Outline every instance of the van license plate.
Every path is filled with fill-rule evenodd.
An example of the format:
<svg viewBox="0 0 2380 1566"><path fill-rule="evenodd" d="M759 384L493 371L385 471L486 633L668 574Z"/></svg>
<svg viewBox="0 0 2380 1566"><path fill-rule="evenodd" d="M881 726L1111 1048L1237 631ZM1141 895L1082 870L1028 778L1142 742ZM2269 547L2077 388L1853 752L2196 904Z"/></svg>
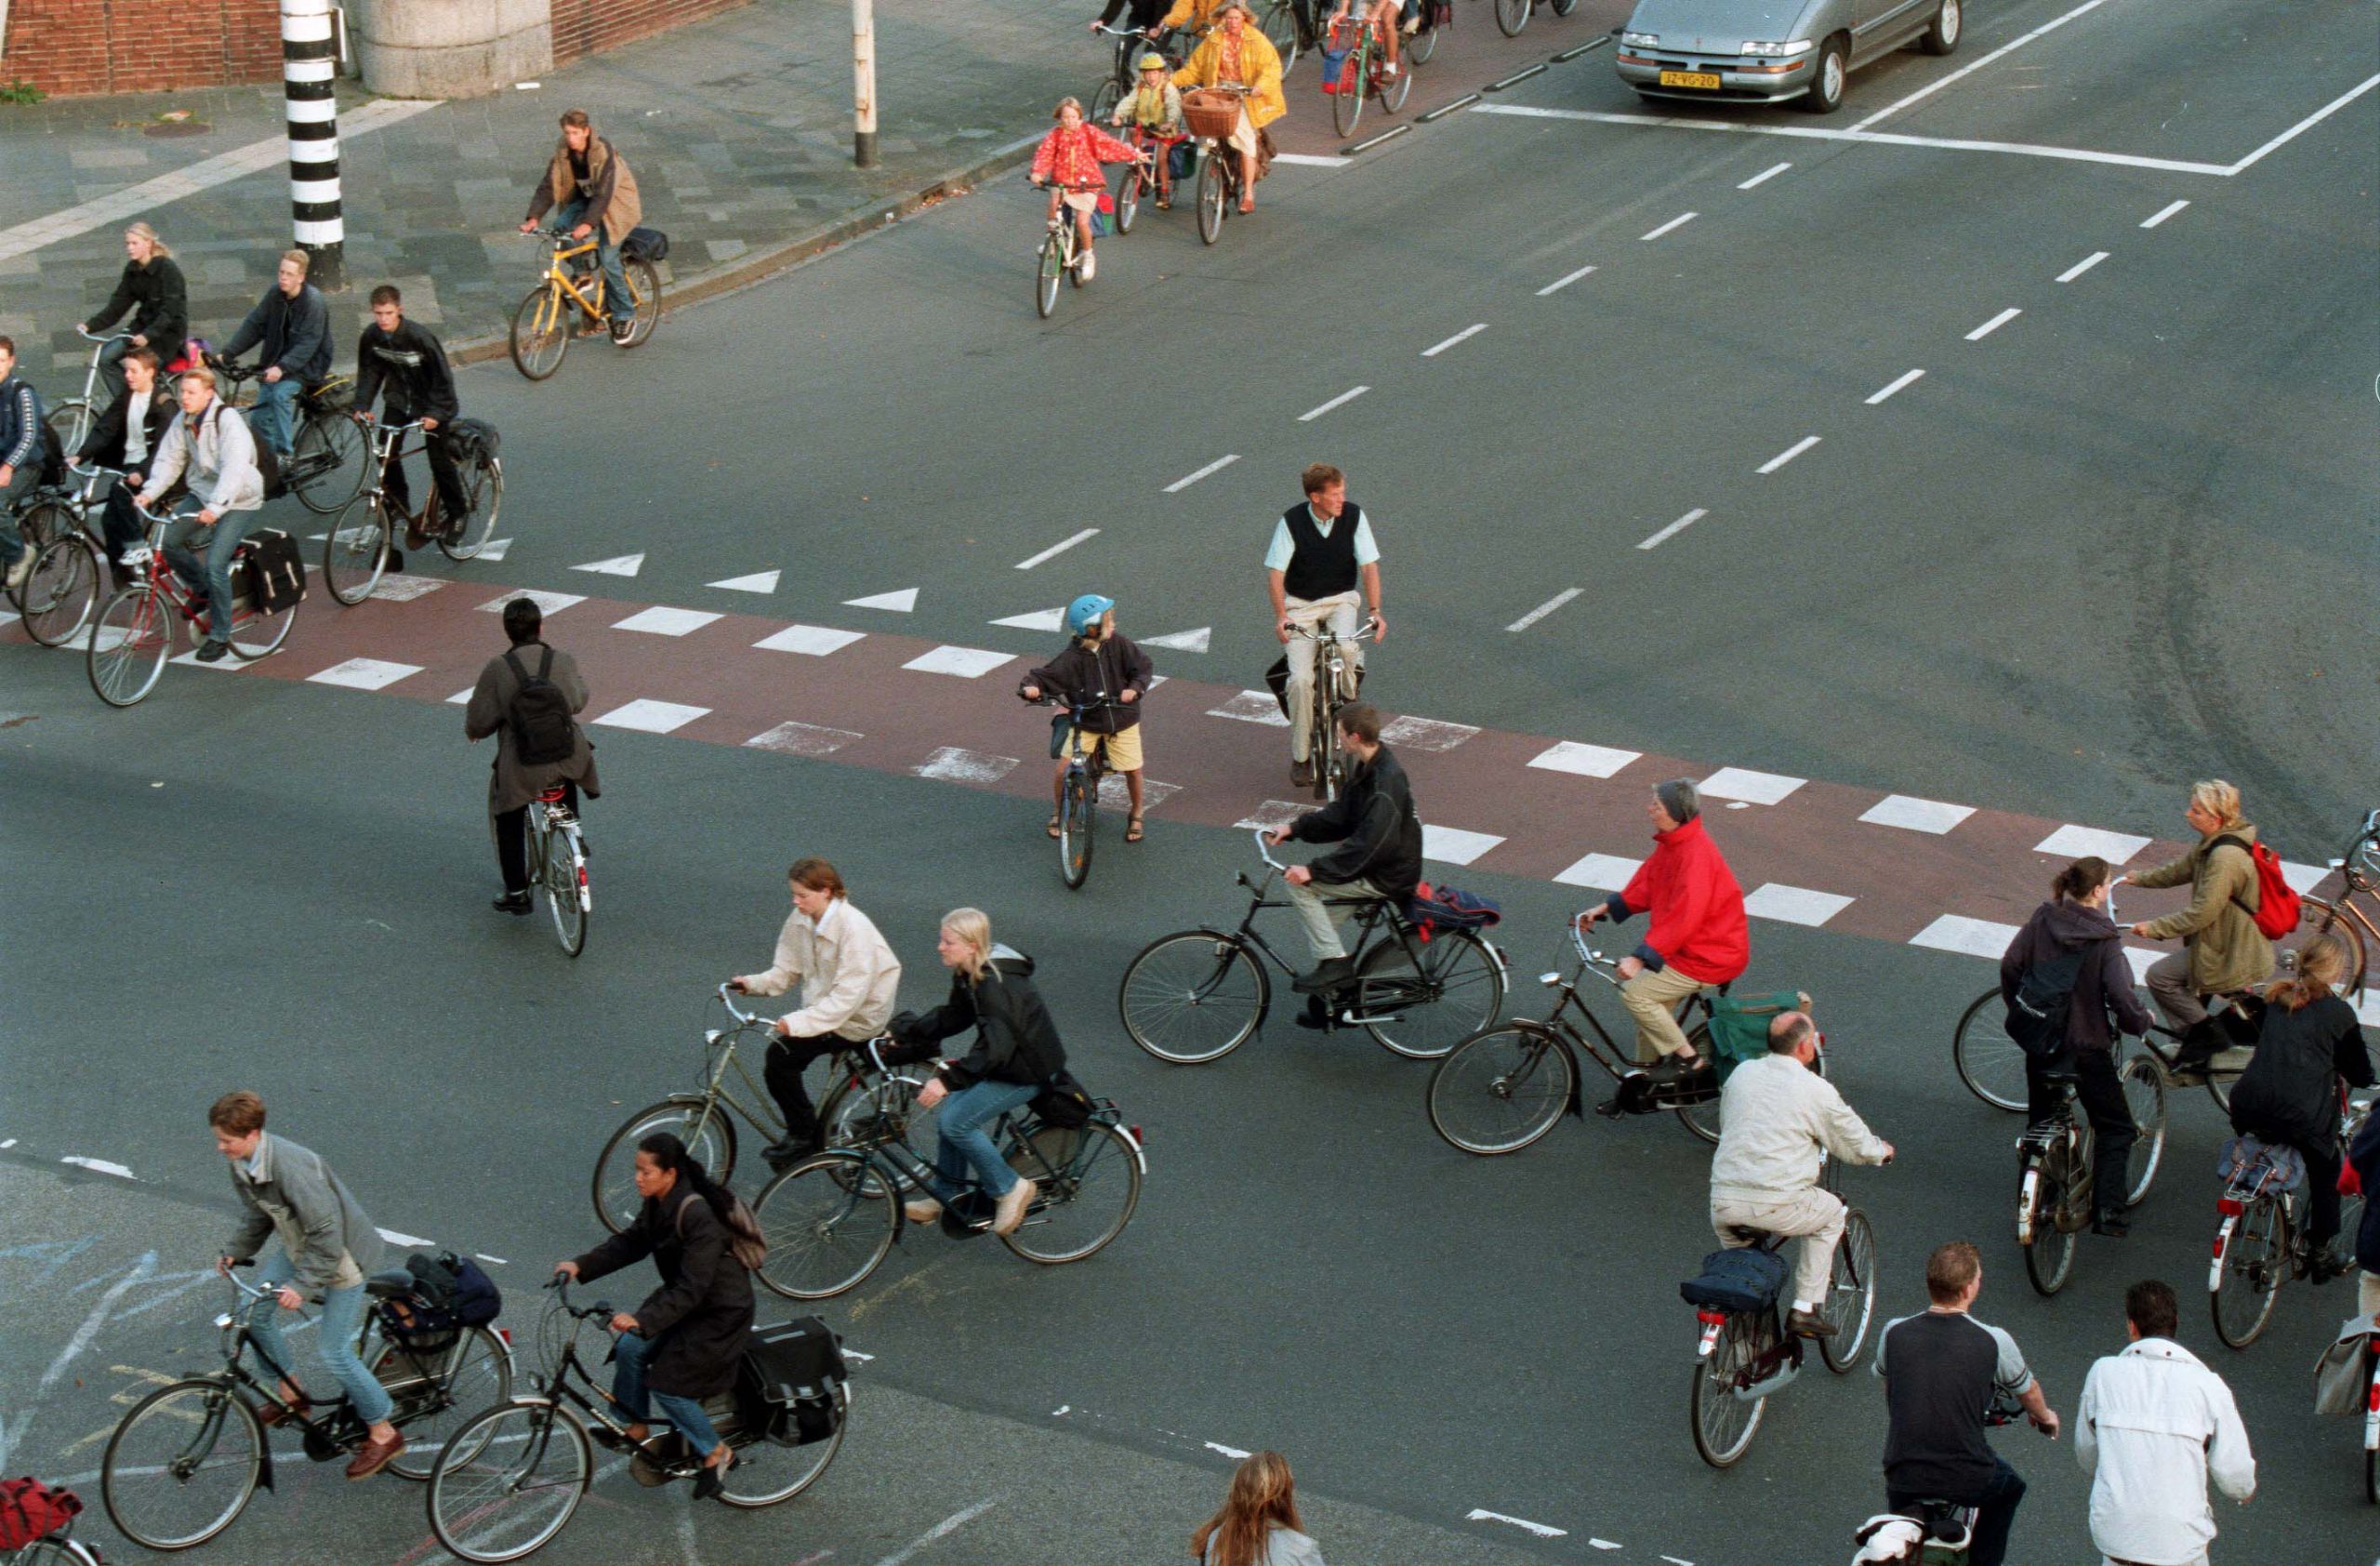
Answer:
<svg viewBox="0 0 2380 1566"><path fill-rule="evenodd" d="M1659 85L1662 86L1718 90L1722 87L1722 78L1718 73L1672 71L1662 71L1659 76Z"/></svg>

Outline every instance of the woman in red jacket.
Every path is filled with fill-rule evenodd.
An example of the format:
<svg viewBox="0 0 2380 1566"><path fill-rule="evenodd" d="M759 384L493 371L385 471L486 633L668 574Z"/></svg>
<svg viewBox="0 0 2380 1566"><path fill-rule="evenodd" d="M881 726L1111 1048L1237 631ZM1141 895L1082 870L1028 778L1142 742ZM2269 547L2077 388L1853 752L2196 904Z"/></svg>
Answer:
<svg viewBox="0 0 2380 1566"><path fill-rule="evenodd" d="M1655 1064L1650 1074L1660 1081L1676 1081L1705 1067L1673 1015L1678 1002L1739 976L1748 963L1748 930L1741 889L1702 825L1697 790L1690 780L1678 779L1657 784L1647 806L1657 846L1622 891L1578 916L1582 930L1606 915L1616 922L1649 910L1651 926L1633 952L1618 964L1623 1002L1638 1025L1637 1061Z"/></svg>

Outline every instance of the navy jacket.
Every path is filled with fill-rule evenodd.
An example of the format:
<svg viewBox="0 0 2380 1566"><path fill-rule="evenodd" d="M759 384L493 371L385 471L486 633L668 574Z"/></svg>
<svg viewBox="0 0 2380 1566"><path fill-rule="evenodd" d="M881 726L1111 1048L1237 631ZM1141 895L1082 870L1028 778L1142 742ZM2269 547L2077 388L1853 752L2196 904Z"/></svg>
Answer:
<svg viewBox="0 0 2380 1566"><path fill-rule="evenodd" d="M38 397L29 381L20 375L12 375L0 382L0 464L18 468L39 464L43 458L42 421Z"/></svg>
<svg viewBox="0 0 2380 1566"><path fill-rule="evenodd" d="M326 378L332 362L329 313L322 294L311 283L302 285L295 300L283 293L276 281L245 320L222 352L225 359L235 359L249 347L262 343L264 366L278 366L285 377L294 377L306 386Z"/></svg>

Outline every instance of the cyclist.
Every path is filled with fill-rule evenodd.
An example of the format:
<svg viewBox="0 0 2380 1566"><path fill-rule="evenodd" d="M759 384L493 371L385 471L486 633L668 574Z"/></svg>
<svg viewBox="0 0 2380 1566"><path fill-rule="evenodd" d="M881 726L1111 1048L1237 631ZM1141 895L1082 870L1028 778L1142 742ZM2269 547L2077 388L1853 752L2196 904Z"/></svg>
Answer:
<svg viewBox="0 0 2380 1566"><path fill-rule="evenodd" d="M574 107L560 117L561 134L545 175L520 226L522 232L535 232L542 216L556 206L555 223L575 240L597 236L597 259L602 272L611 336L616 345L625 345L634 327L634 310L618 246L641 219L641 198L633 172L609 141L594 133L587 112Z"/></svg>
<svg viewBox="0 0 2380 1566"><path fill-rule="evenodd" d="M892 1034L912 1055L972 1027L978 1031L974 1046L962 1059L942 1061L916 1101L919 1110L937 1110L938 1143L929 1194L905 1203L906 1215L914 1223L933 1223L946 1203L959 1200L970 1168L995 1204L993 1233L1014 1233L1038 1192L1038 1184L1008 1166L985 1127L1031 1100L1066 1067L1064 1046L1045 1003L1032 982L1033 960L992 940L987 915L963 907L945 915L939 931L937 953L954 976L946 1002L923 1016L895 1018Z"/></svg>
<svg viewBox="0 0 2380 1566"><path fill-rule="evenodd" d="M2247 989L2268 979L2276 964L2272 944L2256 927L2254 916L2260 898L2258 875L2252 851L2257 829L2242 817L2240 791L2228 781L2214 779L2192 784L2184 817L2202 840L2182 856L2156 869L2127 873L2119 883L2154 888L2189 884L2193 890L2188 908L2159 920L2131 925L2128 934L2148 940L2184 939L2185 950L2162 958L2148 969L2144 979L2161 1013L2184 1036L2175 1068L2185 1074L2200 1072L2226 1042L2221 1024L2208 1015L2207 996Z"/></svg>
<svg viewBox="0 0 2380 1566"><path fill-rule="evenodd" d="M426 455L442 515L436 520L435 534L453 533L463 525L469 509L459 471L443 431L459 417L459 399L449 363L439 339L423 326L404 319L399 288L382 284L370 296L372 322L359 337L352 417L368 425L375 397L383 399L383 419L393 426L419 419L425 433ZM389 505L407 517L407 547L420 549L433 534L427 515L413 518L409 487L401 459L392 454L382 478Z"/></svg>
<svg viewBox="0 0 2380 1566"><path fill-rule="evenodd" d="M253 1092L237 1091L221 1095L210 1108L208 1119L218 1150L229 1161L231 1181L244 1210L242 1220L220 1254L217 1267L227 1276L234 1264L253 1259L270 1238L279 1238L282 1249L262 1266L258 1278L276 1297L249 1306L249 1326L264 1360L281 1375L280 1397L301 1413L314 1406L290 1374L290 1357L275 1310L297 1312L310 1294L320 1293L323 1307L314 1339L317 1363L338 1382L357 1417L367 1427L367 1440L345 1469L351 1481L370 1478L405 1450L405 1440L390 1422L391 1399L355 1353L366 1302L366 1281L380 1258L381 1236L343 1182L316 1152L265 1132L266 1106ZM258 1413L259 1423L271 1427L284 1421L283 1409L269 1406Z"/></svg>
<svg viewBox="0 0 2380 1566"><path fill-rule="evenodd" d="M291 249L281 256L275 280L221 352L224 361L234 360L250 347L260 345L264 365L251 418L258 436L283 458L292 455L295 431L290 406L304 389L326 378L334 357L328 310L321 293L307 281L311 261L304 250Z"/></svg>
<svg viewBox="0 0 2380 1566"><path fill-rule="evenodd" d="M1070 96L1059 101L1051 115L1057 123L1044 137L1037 149L1028 181L1038 187L1046 183L1052 185L1049 216L1057 219L1062 202L1073 213L1078 232L1078 248L1075 265L1084 282L1095 276L1092 218L1106 189L1102 163L1141 161L1144 154L1086 121L1080 101Z"/></svg>
<svg viewBox="0 0 2380 1566"><path fill-rule="evenodd" d="M787 872L793 909L784 923L768 970L730 978L732 989L760 996L782 995L799 979L803 1005L777 1019L764 1062L764 1078L786 1122L787 1137L763 1150L771 1166L781 1169L820 1149L824 1138L801 1076L813 1060L879 1037L892 1013L902 966L873 922L849 902L846 886L833 864L815 856L798 859Z"/></svg>
<svg viewBox="0 0 2380 1566"><path fill-rule="evenodd" d="M2028 975L2055 1001L2063 979L2068 1002L2049 1022L2056 1049L2044 1055L2027 1050L2029 1126L2039 1126L2051 1117L2053 1067L2069 1065L2078 1098L2095 1133L2093 1232L2120 1239L2127 1234L2127 1165L2138 1132L2124 1095L2112 1048L2110 1012L2123 1032L2145 1036L2152 1020L2136 997L2119 932L2105 911L2111 868L2100 857L2076 859L2054 879L2052 898L2039 907L2004 952L2000 970L2002 997L2016 1017Z"/></svg>
<svg viewBox="0 0 2380 1566"><path fill-rule="evenodd" d="M1377 641L1386 638L1377 543L1363 507L1346 499L1344 473L1331 464L1315 463L1304 470L1302 480L1305 501L1286 511L1274 530L1263 563L1276 638L1288 648L1288 698L1293 783L1306 787L1313 782L1313 763L1310 757L1316 642L1292 633L1328 629L1332 634L1350 638L1357 628L1357 603L1368 603ZM1352 644L1353 667L1359 672L1364 662L1360 644Z"/></svg>
<svg viewBox="0 0 2380 1566"><path fill-rule="evenodd" d="M182 415L167 425L136 503L152 511L178 482L206 498L195 522L213 531L203 564L185 542L165 548L165 560L185 582L207 594L206 639L194 655L202 662L216 662L226 657L234 613L229 565L264 498L264 484L248 423L217 395L215 373L204 365L185 371L178 389Z"/></svg>
<svg viewBox="0 0 2380 1566"><path fill-rule="evenodd" d="M1310 999L1299 1025L1319 1029L1328 1023L1324 995L1348 983L1355 975L1335 923L1346 911L1326 906L1326 899L1384 899L1399 909L1408 905L1421 874L1422 835L1405 769L1380 737L1379 713L1360 702L1340 710L1336 721L1340 744L1355 765L1339 797L1269 834L1275 845L1292 840L1340 845L1335 851L1283 873L1288 896L1302 922L1316 965L1292 986Z"/></svg>
<svg viewBox="0 0 2380 1566"><path fill-rule="evenodd" d="M1637 1023L1636 1060L1653 1064L1649 1074L1657 1082L1681 1080L1706 1068L1673 1015L1678 1002L1739 976L1748 963L1749 936L1741 889L1700 819L1699 791L1690 780L1680 778L1655 785L1647 808L1657 847L1620 892L1578 915L1582 930L1605 916L1621 922L1642 910L1650 912L1649 927L1644 940L1618 964L1623 1002Z"/></svg>
<svg viewBox="0 0 2380 1566"><path fill-rule="evenodd" d="M1160 210L1170 208L1172 149L1183 140L1180 91L1167 78L1165 59L1153 49L1138 59L1138 87L1119 100L1110 122L1119 127L1131 126L1133 145L1156 156L1157 206Z"/></svg>
<svg viewBox="0 0 2380 1566"><path fill-rule="evenodd" d="M1112 28L1119 17L1130 11L1130 30L1139 32L1154 42L1160 40L1166 31L1166 25L1161 19L1166 7L1166 0L1110 0L1104 11L1089 24L1094 35L1105 28Z"/></svg>
<svg viewBox="0 0 2380 1566"><path fill-rule="evenodd" d="M1144 760L1138 703L1150 686L1154 667L1145 653L1117 630L1113 599L1088 592L1075 600L1065 612L1070 644L1047 665L1028 671L1018 691L1025 700L1040 701L1046 694L1062 702L1088 707L1081 723L1111 771L1124 776L1130 803L1125 841L1134 843L1143 840ZM1058 838L1071 739L1062 746L1053 786L1056 804L1047 829L1050 837Z"/></svg>
<svg viewBox="0 0 2380 1566"><path fill-rule="evenodd" d="M121 366L130 352L144 348L153 351L158 365L168 365L183 352L188 325L187 282L171 252L147 222L134 222L123 232L127 260L116 288L99 311L79 325L81 331L97 336L130 310L126 338L101 349L98 371L111 401L123 398L127 381Z"/></svg>
<svg viewBox="0 0 2380 1566"><path fill-rule="evenodd" d="M580 796L601 797L590 741L571 715L582 710L589 698L588 688L571 656L542 644L542 611L536 600L522 596L505 604L502 618L510 647L483 666L466 708L464 730L472 743L495 735L498 743L493 764L488 805L504 890L492 906L498 911L523 917L533 910L527 866L527 812L546 790L561 785L570 810L578 810ZM563 751L558 761L523 761L521 746L526 737L533 751ZM537 648L539 660L533 668L524 661L527 648ZM566 751L561 736L567 725Z"/></svg>
<svg viewBox="0 0 2380 1566"><path fill-rule="evenodd" d="M1229 0L1220 13L1220 28L1207 34L1186 63L1170 77L1176 87L1232 87L1245 91L1238 120L1227 142L1237 154L1241 172L1239 211L1244 214L1253 211L1253 191L1272 155L1265 127L1288 112L1281 84L1283 70L1278 53L1259 29L1250 25L1253 15L1240 0ZM1170 13L1167 25L1177 25Z"/></svg>
<svg viewBox="0 0 2380 1566"><path fill-rule="evenodd" d="M634 1442L647 1440L654 1404L704 1465L694 1490L698 1499L719 1496L721 1479L737 1459L704 1412L704 1400L733 1390L756 1313L749 1272L765 1257L766 1245L748 1207L714 1183L676 1135L662 1132L639 1141L632 1176L642 1202L633 1225L579 1256L555 1264L555 1273L586 1283L650 1257L662 1284L632 1312L615 1313L609 1325L615 1332L614 1397L631 1423L625 1433Z"/></svg>
<svg viewBox="0 0 2380 1566"><path fill-rule="evenodd" d="M1884 1380L1890 1420L1884 1461L1888 1508L1904 1514L1924 1500L1944 1501L1977 1508L1966 1566L2000 1566L2006 1557L2010 1532L2026 1483L1991 1448L1984 1433L1995 1405L2016 1399L2035 1428L2055 1439L2061 1424L2011 1335L1969 1313L1983 1281L1979 1254L1971 1242L1954 1241L1936 1247L1926 1265L1927 1311L1890 1321L1879 1340L1872 1374Z"/></svg>
<svg viewBox="0 0 2380 1566"><path fill-rule="evenodd" d="M11 591L20 588L32 570L34 551L25 543L16 523L16 512L39 485L47 447L40 400L31 383L18 375L14 338L0 335L0 568L5 568L6 587Z"/></svg>
<svg viewBox="0 0 2380 1566"><path fill-rule="evenodd" d="M1393 80L1399 71L1398 54L1403 0L1341 0L1338 8L1329 20L1333 27L1355 14L1359 2L1366 20L1382 41L1384 53L1382 77Z"/></svg>
<svg viewBox="0 0 2380 1566"><path fill-rule="evenodd" d="M2335 991L2349 975L2350 953L2336 933L2324 932L2308 940L2296 955L2295 971L2268 989L2254 1055L2230 1093L2228 1114L2233 1131L2269 1144L2294 1147L2304 1158L2311 1210L2305 1233L2312 1283L2323 1283L2352 1267L2333 1250L2341 1224L2338 1088L2342 1082L2354 1088L2373 1086L2374 1071L2354 1008Z"/></svg>
<svg viewBox="0 0 2380 1566"><path fill-rule="evenodd" d="M120 361L126 390L95 421L74 458L79 464L120 471L124 478L110 490L102 511L102 527L112 580L120 589L129 578L121 562L126 551L138 542L143 530L130 501L177 411L177 402L158 385L158 357L154 350L143 347L134 349Z"/></svg>
<svg viewBox="0 0 2380 1566"><path fill-rule="evenodd" d="M1727 1079L1721 1098L1722 1135L1712 1163L1710 1210L1712 1226L1725 1248L1739 1248L1754 1242L1738 1231L1749 1228L1802 1239L1787 1329L1801 1337L1831 1337L1836 1330L1820 1313L1830 1287L1832 1254L1846 1225L1844 1200L1818 1185L1827 1154L1858 1165L1889 1163L1894 1148L1875 1135L1815 1067L1820 1036L1805 1013L1786 1011L1770 1021L1767 1055L1739 1064Z"/></svg>

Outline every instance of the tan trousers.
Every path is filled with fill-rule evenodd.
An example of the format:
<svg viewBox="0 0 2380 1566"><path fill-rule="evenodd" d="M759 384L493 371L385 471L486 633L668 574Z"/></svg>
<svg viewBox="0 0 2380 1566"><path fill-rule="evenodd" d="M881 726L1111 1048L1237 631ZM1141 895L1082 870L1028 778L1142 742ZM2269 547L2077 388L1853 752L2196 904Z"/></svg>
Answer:
<svg viewBox="0 0 2380 1566"><path fill-rule="evenodd" d="M1382 900L1386 895L1367 881L1347 883L1310 882L1302 885L1285 885L1287 896L1299 915L1316 962L1347 955L1337 927L1354 909L1325 907L1326 899L1359 898Z"/></svg>
<svg viewBox="0 0 2380 1566"><path fill-rule="evenodd" d="M1673 1013L1677 1003L1707 988L1703 984L1682 974L1673 964L1659 970L1646 969L1620 987L1622 1002L1637 1024L1636 1063L1650 1065L1663 1055L1684 1053L1689 1045Z"/></svg>
<svg viewBox="0 0 2380 1566"><path fill-rule="evenodd" d="M1811 1188L1795 1193L1755 1201L1712 1197L1711 1214L1712 1228L1726 1249L1744 1248L1748 1242L1728 1233L1728 1226L1739 1225L1777 1234L1803 1237L1793 1278L1793 1305L1815 1312L1828 1298L1832 1257L1846 1225L1844 1201L1823 1188Z"/></svg>
<svg viewBox="0 0 2380 1566"><path fill-rule="evenodd" d="M2160 1011L2175 1030L2183 1032L2210 1015L2203 998L2196 989L2190 976L2190 956L2187 949L2162 958L2145 971L2145 983Z"/></svg>
<svg viewBox="0 0 2380 1566"><path fill-rule="evenodd" d="M1310 759L1317 643L1301 636L1292 638L1287 648L1288 674L1287 695L1291 734L1291 757L1297 763ZM1327 629L1342 636L1352 634L1358 625L1359 593L1354 591L1314 601L1285 597L1284 617L1306 630ZM1355 672L1363 663L1361 644L1350 644L1348 670L1340 694L1342 700L1354 697Z"/></svg>

